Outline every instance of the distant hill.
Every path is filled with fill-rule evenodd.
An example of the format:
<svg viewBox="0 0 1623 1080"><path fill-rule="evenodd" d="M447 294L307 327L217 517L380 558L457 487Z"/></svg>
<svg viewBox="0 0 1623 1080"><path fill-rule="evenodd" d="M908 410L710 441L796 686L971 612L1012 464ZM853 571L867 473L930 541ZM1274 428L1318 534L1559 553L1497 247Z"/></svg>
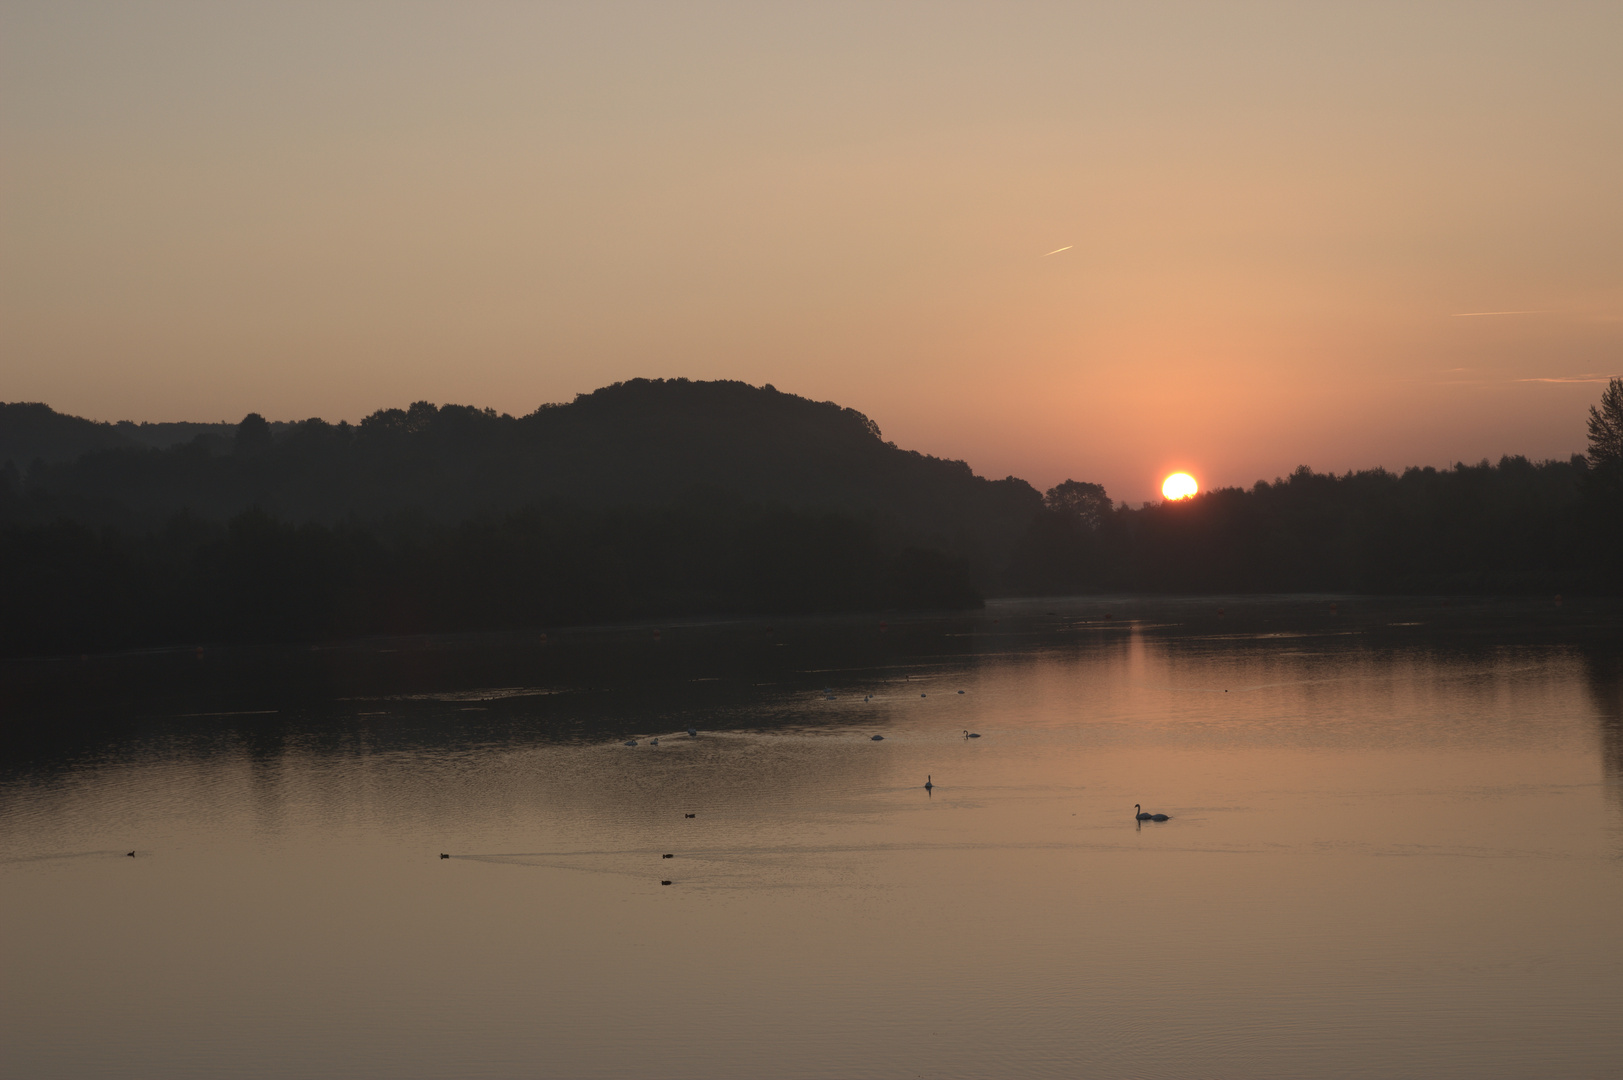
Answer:
<svg viewBox="0 0 1623 1080"><path fill-rule="evenodd" d="M160 423L121 421L116 423L98 422L56 412L44 403L0 403L0 465L10 459L19 470L25 469L35 460L51 463L69 461L91 451L119 448L166 448L206 435L228 442L237 426L226 422L208 423L180 422ZM274 424L272 429L285 428L286 424Z"/></svg>
<svg viewBox="0 0 1623 1080"><path fill-rule="evenodd" d="M354 426L315 420L272 426L268 440L242 439L232 425L103 425L52 412L42 404L0 407L0 453L23 469L36 457L48 465L27 483L37 494L33 503L12 513L37 520L59 516L139 530L157 529L177 511L220 522L255 507L285 522L381 521L406 515L444 526L553 499L589 508L658 506L700 493L808 512L837 513L867 523L889 546L921 545L959 555L991 572L1041 506L1041 494L1023 480L978 478L968 465L899 449L860 411L742 383L636 378L516 418L487 409L419 402L406 409L381 409Z"/></svg>
<svg viewBox="0 0 1623 1080"><path fill-rule="evenodd" d="M1618 593L1623 581L1623 380L1614 380L1591 418L1591 454L1540 463L1509 455L1496 463L1322 474L1303 466L1286 478L1135 508L1115 504L1100 485L1072 479L1042 495L1024 480L977 477L967 464L897 448L862 412L742 383L635 379L516 417L470 406L418 404L375 412L356 425L311 420L274 426L253 413L237 425L97 424L31 404L0 407L0 606L15 618L0 648L22 652L192 640L291 640L393 629L456 629L690 614L974 606L984 594L1306 591L1385 593L1472 592Z"/></svg>

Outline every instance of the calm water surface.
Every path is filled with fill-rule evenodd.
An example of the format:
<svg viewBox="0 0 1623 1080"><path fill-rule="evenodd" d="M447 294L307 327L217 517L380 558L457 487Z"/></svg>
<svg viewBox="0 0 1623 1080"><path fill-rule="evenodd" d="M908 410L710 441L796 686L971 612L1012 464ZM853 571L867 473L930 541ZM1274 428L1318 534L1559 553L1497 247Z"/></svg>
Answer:
<svg viewBox="0 0 1623 1080"><path fill-rule="evenodd" d="M1623 1061L1623 755L1616 605L1303 599L1110 600L999 603L969 618L903 616L625 628L524 637L393 640L317 650L190 651L6 665L1 673L7 748L0 765L0 1067L12 1077L1606 1077ZM1135 802L1172 820L1139 826Z"/></svg>

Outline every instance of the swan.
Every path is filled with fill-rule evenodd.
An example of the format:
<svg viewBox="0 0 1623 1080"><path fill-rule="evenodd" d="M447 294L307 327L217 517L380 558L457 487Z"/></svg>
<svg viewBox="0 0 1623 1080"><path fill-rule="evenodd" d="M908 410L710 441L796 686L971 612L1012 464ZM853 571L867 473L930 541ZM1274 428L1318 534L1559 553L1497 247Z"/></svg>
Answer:
<svg viewBox="0 0 1623 1080"><path fill-rule="evenodd" d="M972 733L964 729L963 732L964 738L969 739L983 737L978 733Z"/></svg>
<svg viewBox="0 0 1623 1080"><path fill-rule="evenodd" d="M924 789L928 791L933 789L933 784L931 776L927 774L927 780Z"/></svg>
<svg viewBox="0 0 1623 1080"><path fill-rule="evenodd" d="M871 741L882 741L885 737L881 735L871 735Z"/></svg>
<svg viewBox="0 0 1623 1080"><path fill-rule="evenodd" d="M637 740L628 740L623 743L624 746L631 747L636 747L638 744Z"/></svg>
<svg viewBox="0 0 1623 1080"><path fill-rule="evenodd" d="M443 860L444 859L449 859L450 855L446 853L441 853L439 857Z"/></svg>
<svg viewBox="0 0 1623 1080"><path fill-rule="evenodd" d="M1135 804L1135 818L1140 821L1164 821L1169 820L1169 816L1164 814L1152 814L1143 812L1140 804Z"/></svg>
<svg viewBox="0 0 1623 1080"><path fill-rule="evenodd" d="M697 732L695 728L690 727L686 730L688 735L691 739L697 736Z"/></svg>
<svg viewBox="0 0 1623 1080"><path fill-rule="evenodd" d="M685 813L685 818L691 819L696 817L696 813Z"/></svg>
<svg viewBox="0 0 1623 1080"><path fill-rule="evenodd" d="M656 737L650 741L650 745L655 746L659 746L659 739Z"/></svg>

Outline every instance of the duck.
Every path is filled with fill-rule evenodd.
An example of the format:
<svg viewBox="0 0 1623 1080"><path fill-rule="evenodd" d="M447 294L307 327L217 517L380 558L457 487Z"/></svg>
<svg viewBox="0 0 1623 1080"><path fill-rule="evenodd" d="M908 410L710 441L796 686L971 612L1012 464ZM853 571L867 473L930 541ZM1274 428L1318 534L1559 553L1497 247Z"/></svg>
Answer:
<svg viewBox="0 0 1623 1080"><path fill-rule="evenodd" d="M623 743L624 746L631 747L636 747L638 744L637 740L628 740Z"/></svg>
<svg viewBox="0 0 1623 1080"><path fill-rule="evenodd" d="M447 853L440 853L439 857L443 860L445 859L449 859L450 855Z"/></svg>
<svg viewBox="0 0 1623 1080"><path fill-rule="evenodd" d="M979 738L982 737L979 733L972 733L965 729L964 728L963 733L965 739Z"/></svg>
<svg viewBox="0 0 1623 1080"><path fill-rule="evenodd" d="M691 819L696 818L696 813L685 813L685 818Z"/></svg>
<svg viewBox="0 0 1623 1080"><path fill-rule="evenodd" d="M1164 821L1169 820L1169 815L1157 813L1157 814L1144 813L1140 804L1135 804L1135 816L1138 821Z"/></svg>

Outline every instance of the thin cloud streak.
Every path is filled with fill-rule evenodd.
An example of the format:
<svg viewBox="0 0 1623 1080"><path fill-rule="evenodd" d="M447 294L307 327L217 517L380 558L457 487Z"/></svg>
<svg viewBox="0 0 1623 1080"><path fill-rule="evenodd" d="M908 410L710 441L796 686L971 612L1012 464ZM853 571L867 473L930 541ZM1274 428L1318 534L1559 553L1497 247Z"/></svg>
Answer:
<svg viewBox="0 0 1623 1080"><path fill-rule="evenodd" d="M1454 318L1463 317L1492 316L1517 315L1525 314L1548 313L1554 309L1529 309L1527 310L1495 311L1456 313L1449 316Z"/></svg>
<svg viewBox="0 0 1623 1080"><path fill-rule="evenodd" d="M1067 245L1063 247L1047 253L1042 257L1047 257L1064 251L1071 250L1075 245Z"/></svg>
<svg viewBox="0 0 1623 1080"><path fill-rule="evenodd" d="M1586 374L1582 375L1555 377L1536 377L1511 380L1516 382L1563 383L1606 383L1619 376L1612 375Z"/></svg>

